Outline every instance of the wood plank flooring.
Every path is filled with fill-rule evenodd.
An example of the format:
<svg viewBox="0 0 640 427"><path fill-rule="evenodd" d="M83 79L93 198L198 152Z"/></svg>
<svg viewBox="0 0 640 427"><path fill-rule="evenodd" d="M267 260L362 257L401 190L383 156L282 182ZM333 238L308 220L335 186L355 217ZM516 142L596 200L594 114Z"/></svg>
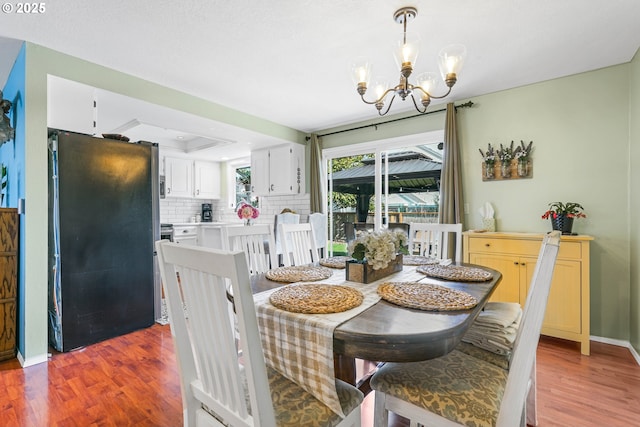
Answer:
<svg viewBox="0 0 640 427"><path fill-rule="evenodd" d="M182 426L182 408L177 369L169 326L155 326L68 353L54 353L48 363L22 369L16 359L0 363L0 426L37 427L138 426L163 427ZM592 356L582 356L576 344L560 340L543 337L538 350L538 383L539 427L616 427L640 425L640 369L628 349L592 342ZM372 426L373 393L366 398L363 407L363 426ZM393 427L408 426L406 420L394 418Z"/></svg>

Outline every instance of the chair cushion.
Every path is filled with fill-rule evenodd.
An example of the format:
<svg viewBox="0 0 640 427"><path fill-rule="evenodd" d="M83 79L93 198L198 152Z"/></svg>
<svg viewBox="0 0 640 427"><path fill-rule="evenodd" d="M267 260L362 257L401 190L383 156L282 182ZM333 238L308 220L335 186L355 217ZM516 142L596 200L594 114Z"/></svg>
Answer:
<svg viewBox="0 0 640 427"><path fill-rule="evenodd" d="M467 342L461 341L455 349L464 353L482 360L493 364L503 369L508 370L510 362L510 355L505 355L497 354L493 352L483 349Z"/></svg>
<svg viewBox="0 0 640 427"><path fill-rule="evenodd" d="M298 385L280 374L274 369L267 367L267 372L277 427L298 427L303 426L334 427L341 422L342 418ZM336 380L336 389L343 411L347 415L361 404L364 396L358 389L340 380ZM245 398L250 411L249 395L245 380ZM202 408L216 418L220 418L204 404Z"/></svg>
<svg viewBox="0 0 640 427"><path fill-rule="evenodd" d="M469 426L494 426L495 424L507 379L507 371L487 362L459 351L454 350L446 356L422 362L402 363L387 363L374 374L371 380L372 389L394 397L458 423Z"/></svg>

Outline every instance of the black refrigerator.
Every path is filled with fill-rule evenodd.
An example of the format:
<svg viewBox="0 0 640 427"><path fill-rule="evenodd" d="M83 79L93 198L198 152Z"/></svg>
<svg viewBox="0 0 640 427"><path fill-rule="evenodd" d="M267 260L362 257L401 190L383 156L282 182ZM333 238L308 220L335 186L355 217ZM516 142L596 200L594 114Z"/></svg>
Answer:
<svg viewBox="0 0 640 427"><path fill-rule="evenodd" d="M156 299L159 299L159 283L153 243L160 237L159 216L158 149L157 144L146 142L133 143L58 130L49 129L49 241L49 301L48 305L50 345L59 351L69 351L153 325L155 319Z"/></svg>

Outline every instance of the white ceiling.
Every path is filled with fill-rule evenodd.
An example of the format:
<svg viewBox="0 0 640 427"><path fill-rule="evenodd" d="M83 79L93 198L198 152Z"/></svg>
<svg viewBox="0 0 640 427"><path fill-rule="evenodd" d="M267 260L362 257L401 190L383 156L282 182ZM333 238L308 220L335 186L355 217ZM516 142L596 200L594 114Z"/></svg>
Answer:
<svg viewBox="0 0 640 427"><path fill-rule="evenodd" d="M465 66L451 95L440 103L457 100L631 61L640 44L640 0L411 0L282 0L276 1L238 0L135 0L59 0L45 3L46 11L40 14L3 13L0 18L0 36L28 41L173 88L305 132L310 132L376 117L375 108L360 101L348 72L348 61L359 54L371 57L374 63L374 75L386 75L395 80L397 72L390 50L403 29L391 18L398 7L410 5L418 7L418 16L409 23L408 31L421 33L421 53L414 68L415 72L437 70L436 57L441 47L453 43L461 43L467 46L468 55ZM4 84L18 49L15 43L0 38L0 82ZM411 109L409 102L395 102L391 112L396 113ZM224 139L244 139L227 134L228 129L210 137Z"/></svg>

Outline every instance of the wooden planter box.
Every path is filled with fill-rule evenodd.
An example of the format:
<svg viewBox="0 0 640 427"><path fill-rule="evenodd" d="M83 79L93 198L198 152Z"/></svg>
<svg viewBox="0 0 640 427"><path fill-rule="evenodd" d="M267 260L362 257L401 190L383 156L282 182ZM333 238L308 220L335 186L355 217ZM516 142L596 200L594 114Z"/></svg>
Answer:
<svg viewBox="0 0 640 427"><path fill-rule="evenodd" d="M388 266L382 269L375 270L367 263L360 263L356 261L348 261L346 264L346 272L345 276L348 281L358 282L367 284L378 280L397 272L402 271L403 265L403 258L402 254L397 254L395 259L390 262Z"/></svg>

